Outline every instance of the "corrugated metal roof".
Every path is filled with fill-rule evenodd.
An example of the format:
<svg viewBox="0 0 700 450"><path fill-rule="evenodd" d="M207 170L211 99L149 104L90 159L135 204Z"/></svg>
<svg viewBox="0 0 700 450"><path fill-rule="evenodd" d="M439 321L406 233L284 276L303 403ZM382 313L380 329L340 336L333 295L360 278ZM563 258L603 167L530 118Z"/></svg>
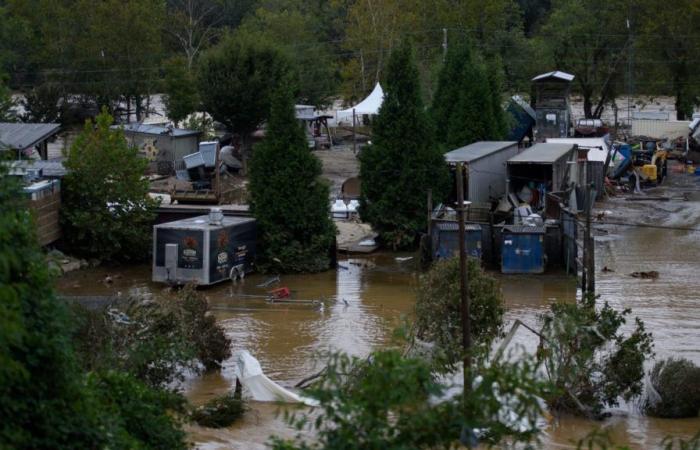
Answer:
<svg viewBox="0 0 700 450"><path fill-rule="evenodd" d="M255 218L243 217L223 216L221 225L214 225L210 224L208 215L195 216L197 217L188 218L156 225L155 228L160 229L202 229L218 229L225 227L247 223L255 222Z"/></svg>
<svg viewBox="0 0 700 450"><path fill-rule="evenodd" d="M170 135L174 137L178 137L193 136L201 134L201 131L173 128L159 125L139 123L140 122L135 122L122 125L114 125L110 128L115 129L123 128L125 132L146 134L153 135Z"/></svg>
<svg viewBox="0 0 700 450"><path fill-rule="evenodd" d="M546 79L551 78L557 79L565 81L572 81L575 77L575 75L560 71L553 71L545 73L535 76L531 81L541 81Z"/></svg>
<svg viewBox="0 0 700 450"><path fill-rule="evenodd" d="M62 177L66 175L67 171L61 160L20 160L18 161L13 161L9 163L10 169L12 171L24 172L28 169L41 169L43 177Z"/></svg>
<svg viewBox="0 0 700 450"><path fill-rule="evenodd" d="M10 123L0 122L0 150L10 149L23 150L34 146L59 132L61 125L53 123Z"/></svg>
<svg viewBox="0 0 700 450"><path fill-rule="evenodd" d="M445 158L447 162L472 162L512 146L517 146L517 142L513 141L480 141L451 151L445 154Z"/></svg>
<svg viewBox="0 0 700 450"><path fill-rule="evenodd" d="M439 222L435 222L435 226L441 231L458 231L459 225L458 227L458 222L454 221L441 221ZM477 224L465 224L465 231L481 231L481 226Z"/></svg>
<svg viewBox="0 0 700 450"><path fill-rule="evenodd" d="M546 164L554 163L571 152L573 148L573 144L553 143L541 143L533 146L521 153L508 160L508 163L523 163Z"/></svg>
<svg viewBox="0 0 700 450"><path fill-rule="evenodd" d="M545 226L538 226L516 225L509 225L503 227L503 232L518 234L545 234Z"/></svg>

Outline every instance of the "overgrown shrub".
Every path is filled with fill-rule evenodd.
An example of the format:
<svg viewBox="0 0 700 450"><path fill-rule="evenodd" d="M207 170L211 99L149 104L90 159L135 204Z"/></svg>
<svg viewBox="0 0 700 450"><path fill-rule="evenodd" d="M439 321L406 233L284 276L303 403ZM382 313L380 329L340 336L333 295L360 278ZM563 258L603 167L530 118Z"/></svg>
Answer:
<svg viewBox="0 0 700 450"><path fill-rule="evenodd" d="M206 298L192 288L185 288L173 298L156 300L142 293L134 293L123 299L118 299L104 310L90 311L79 307L75 308L77 329L74 335L74 341L84 367L89 370L101 370L116 369L124 371L154 387L159 387L181 378L186 370L200 371L199 362L207 369L217 368L230 354L230 340L209 312Z"/></svg>
<svg viewBox="0 0 700 450"><path fill-rule="evenodd" d="M204 405L197 408L192 411L190 416L191 420L202 426L213 428L223 428L231 425L245 414L246 408L244 401L230 393L211 400Z"/></svg>
<svg viewBox="0 0 700 450"><path fill-rule="evenodd" d="M340 354L332 355L322 380L305 393L320 402L318 413L311 416L304 414L288 416L289 421L300 430L308 431L308 424L316 431L314 441L309 443L301 433L294 442L274 438L273 449L418 449L457 448L459 442L475 446L478 440L493 445L510 442L530 442L538 434L537 419L542 412L537 396L541 395L545 386L537 380L535 364L526 359L513 363L486 364L483 358L475 359L473 372L475 381L465 407L460 391L451 391L435 377L431 365L421 359L403 357L397 350L374 352L367 360L353 358Z"/></svg>
<svg viewBox="0 0 700 450"><path fill-rule="evenodd" d="M415 335L421 340L434 343L436 351L433 356L437 366L449 371L463 357L460 282L460 265L458 257L436 262L428 272L421 276L415 308ZM468 288L470 300L470 319L472 339L475 346L482 349L488 349L489 345L502 329L504 309L504 304L498 282L482 270L477 260L468 257Z"/></svg>
<svg viewBox="0 0 700 450"><path fill-rule="evenodd" d="M650 385L653 391L649 392L644 407L646 413L652 416L667 418L674 418L697 417L700 413L700 368L692 362L686 359L667 358L668 359L657 362L649 374Z"/></svg>
<svg viewBox="0 0 700 450"><path fill-rule="evenodd" d="M543 315L542 340L538 354L544 363L548 376L555 388L546 400L553 411L566 411L601 418L604 408L618 405L619 397L629 400L642 394L643 363L652 353L652 335L646 331L643 323L639 318L635 318L635 328L627 337L619 330L632 310L616 311L605 301L601 307L596 307L596 296L588 296L574 304L552 304L550 313Z"/></svg>
<svg viewBox="0 0 700 450"><path fill-rule="evenodd" d="M71 252L104 260L144 260L151 252L152 227L156 202L148 197L149 183L143 176L148 163L147 159L139 157L137 148L129 146L122 130L111 130L113 119L104 109L94 123L88 121L70 149L65 162L68 172L63 181L62 188L63 204L61 210L64 241Z"/></svg>

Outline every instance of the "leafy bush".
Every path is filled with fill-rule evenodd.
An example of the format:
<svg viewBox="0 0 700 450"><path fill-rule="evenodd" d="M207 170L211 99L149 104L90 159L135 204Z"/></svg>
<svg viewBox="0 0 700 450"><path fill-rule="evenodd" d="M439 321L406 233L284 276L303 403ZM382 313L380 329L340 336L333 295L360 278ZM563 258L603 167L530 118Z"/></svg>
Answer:
<svg viewBox="0 0 700 450"><path fill-rule="evenodd" d="M463 356L460 284L460 265L458 257L436 262L428 272L421 276L415 308L415 333L417 338L436 344L436 351L434 355L436 365L444 370L452 370L456 363L460 362ZM484 273L477 260L468 257L468 288L470 299L470 314L472 339L475 345L487 350L491 341L502 331L504 306L499 284L495 279Z"/></svg>
<svg viewBox="0 0 700 450"><path fill-rule="evenodd" d="M652 353L652 338L639 318L635 319L634 331L626 336L619 331L631 312L628 308L621 312L616 311L606 301L601 308L596 308L596 296L587 296L575 304L553 304L550 312L543 317L542 340L539 355L543 360L549 377L555 388L552 394L546 400L553 411L566 411L600 418L604 408L618 405L620 395L627 401L642 394L643 363Z"/></svg>
<svg viewBox="0 0 700 450"><path fill-rule="evenodd" d="M105 260L143 260L150 254L155 201L148 197L149 183L143 176L148 163L146 159L139 157L137 148L129 146L122 131L109 129L113 119L104 109L94 123L87 121L83 130L72 146L65 162L68 172L63 181L63 204L61 211L65 244L73 251L87 257L93 257Z"/></svg>
<svg viewBox="0 0 700 450"><path fill-rule="evenodd" d="M190 418L199 425L212 428L222 428L230 426L237 420L243 416L246 410L245 404L242 399L236 398L234 394L227 394L213 399L202 406L197 408L191 412Z"/></svg>
<svg viewBox="0 0 700 450"><path fill-rule="evenodd" d="M700 368L687 359L668 358L655 364L649 375L650 382L653 392L649 394L644 406L647 414L658 417L671 418L697 417L700 413Z"/></svg>
<svg viewBox="0 0 700 450"><path fill-rule="evenodd" d="M126 372L153 387L159 387L182 378L185 370L199 371L199 362L207 369L217 368L223 360L230 356L230 340L208 311L208 301L192 288L185 288L174 299L154 300L148 296L137 293L116 301L102 311L90 311L78 306L75 310L77 327L74 336L75 345L84 367L88 370L103 370L116 369Z"/></svg>
<svg viewBox="0 0 700 450"><path fill-rule="evenodd" d="M450 393L447 386L436 380L429 364L420 359L406 358L394 350L374 352L366 361L340 354L332 355L323 378L306 394L320 401L319 415L308 416L304 414L288 416L288 420L300 430L309 424L315 429L317 440L307 443L300 434L294 442L273 438L273 448L278 449L416 449L455 448L459 441L474 443L478 433L481 440L494 445L508 441L530 442L539 431L535 421L542 411L536 396L541 394L543 387L536 379L534 363L524 360L514 364L508 363L487 365L480 359L474 371L477 377L466 404L462 400L461 392Z"/></svg>

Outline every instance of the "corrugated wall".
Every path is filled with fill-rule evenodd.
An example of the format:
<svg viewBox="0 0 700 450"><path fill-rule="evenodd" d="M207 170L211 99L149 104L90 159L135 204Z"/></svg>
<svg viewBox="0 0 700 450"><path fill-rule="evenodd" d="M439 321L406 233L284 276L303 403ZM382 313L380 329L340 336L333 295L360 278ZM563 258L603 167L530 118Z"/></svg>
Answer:
<svg viewBox="0 0 700 450"><path fill-rule="evenodd" d="M689 132L689 121L668 121L656 120L634 119L631 122L631 136L644 136L659 139L669 138L674 139L683 136L687 136Z"/></svg>
<svg viewBox="0 0 700 450"><path fill-rule="evenodd" d="M489 203L490 197L499 198L505 193L506 181L506 161L517 154L517 145L513 145L498 152L492 154L468 164L469 176L469 183L467 196L467 200L477 203Z"/></svg>

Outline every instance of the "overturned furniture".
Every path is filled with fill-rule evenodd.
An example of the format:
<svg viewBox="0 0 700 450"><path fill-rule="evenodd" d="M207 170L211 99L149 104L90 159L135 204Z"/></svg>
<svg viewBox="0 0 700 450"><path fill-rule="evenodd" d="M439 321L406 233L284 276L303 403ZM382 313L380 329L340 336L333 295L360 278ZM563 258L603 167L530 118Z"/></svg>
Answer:
<svg viewBox="0 0 700 450"><path fill-rule="evenodd" d="M240 279L252 270L252 264L255 256L256 234L256 222L253 218L225 217L219 208L213 208L209 215L195 217L162 224L154 226L153 281L177 284L210 285L228 279Z"/></svg>

